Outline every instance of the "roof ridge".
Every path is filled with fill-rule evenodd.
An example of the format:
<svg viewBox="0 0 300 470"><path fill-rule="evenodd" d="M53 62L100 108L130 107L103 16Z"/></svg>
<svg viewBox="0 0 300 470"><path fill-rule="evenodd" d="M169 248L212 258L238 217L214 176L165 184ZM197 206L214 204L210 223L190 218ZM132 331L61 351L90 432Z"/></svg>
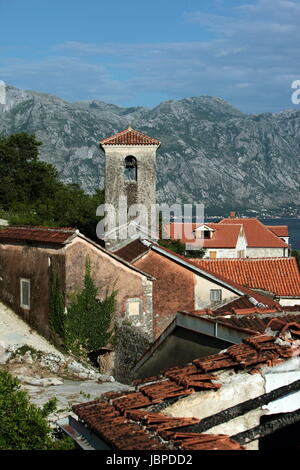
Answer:
<svg viewBox="0 0 300 470"><path fill-rule="evenodd" d="M144 144L142 145L148 144L155 145L159 144L160 146L160 141L143 133L142 132L132 128L130 125L129 127L124 130L117 133L109 137L105 138L100 141L100 144L109 144L111 140L117 139L121 136L130 133L134 134L136 136L144 138L150 141L151 142L140 142L136 144ZM114 145L124 145L124 142L115 142L111 144ZM131 143L127 143L127 145L129 144L133 145L136 143L129 142Z"/></svg>
<svg viewBox="0 0 300 470"><path fill-rule="evenodd" d="M24 230L24 229L29 230L49 231L59 231L65 233L79 233L79 230L75 228L52 227L34 226L25 226L27 225L21 226L14 226L12 225L7 227L6 226L5 230L13 229L13 230L17 229Z"/></svg>

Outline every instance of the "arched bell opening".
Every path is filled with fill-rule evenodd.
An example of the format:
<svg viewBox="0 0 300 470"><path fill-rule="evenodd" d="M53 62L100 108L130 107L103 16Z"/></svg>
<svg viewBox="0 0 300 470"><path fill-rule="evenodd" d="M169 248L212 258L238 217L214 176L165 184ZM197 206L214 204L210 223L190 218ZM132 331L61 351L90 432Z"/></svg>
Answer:
<svg viewBox="0 0 300 470"><path fill-rule="evenodd" d="M124 161L124 177L125 181L129 181L134 182L132 181L137 181L137 161L135 157L133 156L127 156Z"/></svg>

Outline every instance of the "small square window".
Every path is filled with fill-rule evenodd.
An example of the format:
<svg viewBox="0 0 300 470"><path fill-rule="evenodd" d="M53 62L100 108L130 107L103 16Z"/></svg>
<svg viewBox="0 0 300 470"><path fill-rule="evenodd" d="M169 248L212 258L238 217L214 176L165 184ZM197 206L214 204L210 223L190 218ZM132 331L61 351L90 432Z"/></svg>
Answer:
<svg viewBox="0 0 300 470"><path fill-rule="evenodd" d="M222 293L221 289L214 289L210 290L210 298L211 302L218 302L222 300Z"/></svg>
<svg viewBox="0 0 300 470"><path fill-rule="evenodd" d="M139 316L142 310L142 303L140 299L138 298L130 298L132 299L128 299L126 303L126 307L127 315L130 316Z"/></svg>
<svg viewBox="0 0 300 470"><path fill-rule="evenodd" d="M26 309L30 309L30 280L28 279L20 279L20 305L21 307Z"/></svg>

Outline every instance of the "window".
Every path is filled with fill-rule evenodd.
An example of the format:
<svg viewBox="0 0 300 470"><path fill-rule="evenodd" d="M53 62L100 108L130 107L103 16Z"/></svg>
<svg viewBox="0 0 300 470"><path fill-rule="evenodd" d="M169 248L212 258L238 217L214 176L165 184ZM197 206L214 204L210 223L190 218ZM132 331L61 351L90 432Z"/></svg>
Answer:
<svg viewBox="0 0 300 470"><path fill-rule="evenodd" d="M135 157L133 156L127 156L124 161L124 179L128 181L137 181L137 161Z"/></svg>
<svg viewBox="0 0 300 470"><path fill-rule="evenodd" d="M222 300L222 293L221 289L211 289L210 292L210 298L211 302L218 302Z"/></svg>
<svg viewBox="0 0 300 470"><path fill-rule="evenodd" d="M130 316L136 316L140 315L142 307L141 300L138 298L127 299L126 311L127 309L127 315Z"/></svg>
<svg viewBox="0 0 300 470"><path fill-rule="evenodd" d="M21 307L26 309L30 309L30 280L26 279L20 279L20 305Z"/></svg>
<svg viewBox="0 0 300 470"><path fill-rule="evenodd" d="M209 253L209 257L212 259L216 259L217 257L217 251L210 251Z"/></svg>

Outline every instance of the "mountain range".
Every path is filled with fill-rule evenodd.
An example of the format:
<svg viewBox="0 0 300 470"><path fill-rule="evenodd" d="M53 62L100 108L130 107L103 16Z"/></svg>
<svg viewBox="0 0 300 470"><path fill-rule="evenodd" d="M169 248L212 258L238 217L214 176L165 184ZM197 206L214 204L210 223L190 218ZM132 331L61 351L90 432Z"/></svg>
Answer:
<svg viewBox="0 0 300 470"><path fill-rule="evenodd" d="M88 193L104 185L104 156L99 147L100 140L124 129L130 125L135 129L160 140L162 144L157 154L157 198L159 202L174 203L204 203L206 208L219 209L278 209L290 206L297 207L300 203L300 110L289 110L277 113L244 114L220 98L207 96L194 97L163 102L151 109L143 107L121 107L99 101L69 102L51 95L17 89L7 84L6 89L6 105L0 104L0 134L5 135L22 132L34 133L41 142L40 158L55 165L62 181L79 183Z"/></svg>

